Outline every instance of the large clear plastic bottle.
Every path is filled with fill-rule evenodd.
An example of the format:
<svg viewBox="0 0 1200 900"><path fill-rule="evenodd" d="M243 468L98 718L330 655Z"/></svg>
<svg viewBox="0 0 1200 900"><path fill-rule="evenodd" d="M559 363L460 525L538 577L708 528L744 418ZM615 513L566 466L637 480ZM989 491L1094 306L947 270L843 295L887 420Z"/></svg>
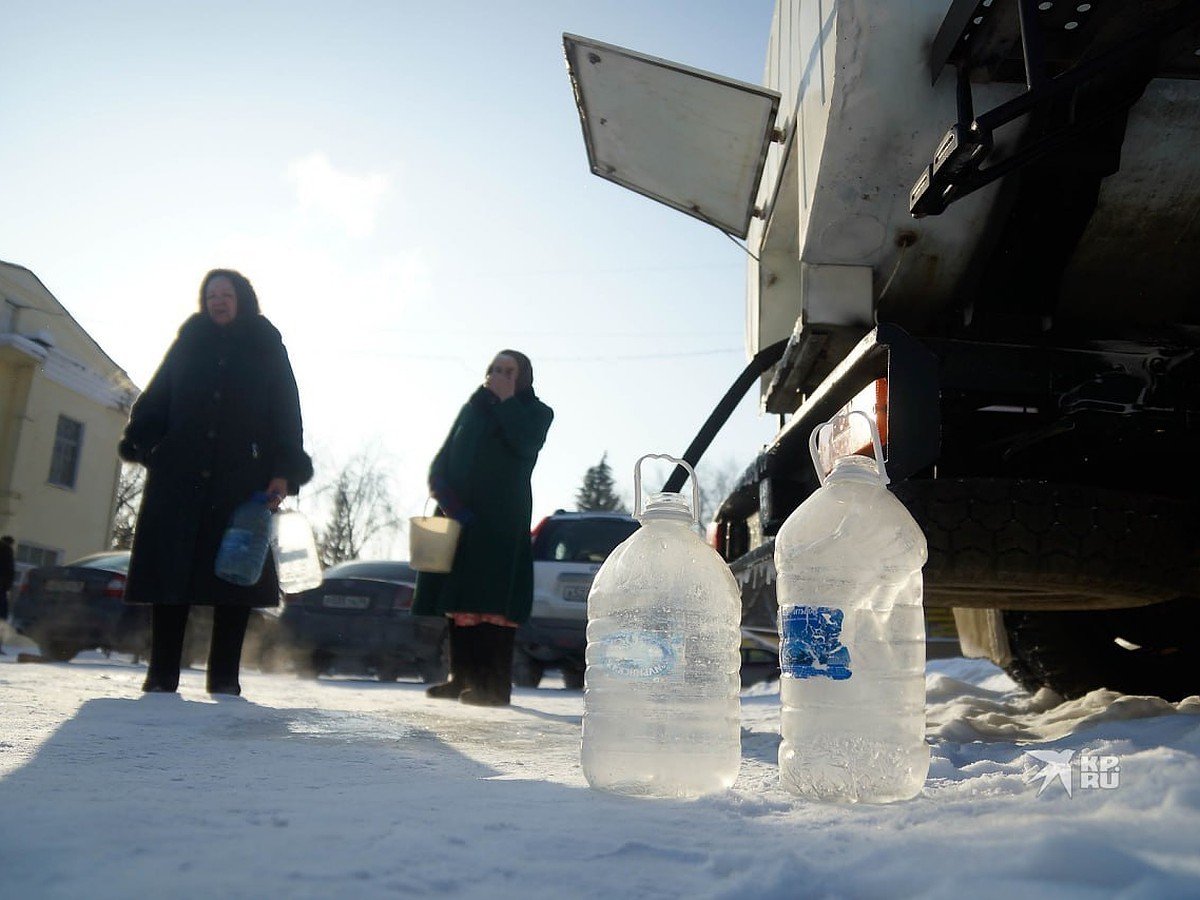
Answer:
<svg viewBox="0 0 1200 900"><path fill-rule="evenodd" d="M270 544L272 512L267 505L268 495L264 492L256 492L248 499L235 508L222 538L215 562L215 571L218 577L233 584L245 586L256 584L260 579Z"/></svg>
<svg viewBox="0 0 1200 900"><path fill-rule="evenodd" d="M718 792L733 785L740 767L740 592L727 564L698 536L696 515L680 493L654 493L641 511L640 464L649 457L687 464L668 456L646 456L635 463L635 515L643 525L611 553L595 577L588 599L587 653L581 757L584 774L592 787L621 794L654 797L688 798ZM692 472L695 510L700 500Z"/></svg>
<svg viewBox="0 0 1200 900"><path fill-rule="evenodd" d="M836 459L822 486L788 517L775 539L775 560L779 611L782 715L779 763L781 783L787 790L812 799L877 802L911 798L921 791L928 771L929 753L925 738L925 639L922 568L928 556L924 535L905 507L886 488L887 479L875 423L859 412L870 426L876 459L850 454ZM819 476L825 470L818 458L817 437L827 425L846 433L851 418L841 415L814 430L810 444Z"/></svg>
<svg viewBox="0 0 1200 900"><path fill-rule="evenodd" d="M307 518L296 509L278 511L272 516L271 549L281 591L288 594L297 593L319 587L324 579L312 528Z"/></svg>

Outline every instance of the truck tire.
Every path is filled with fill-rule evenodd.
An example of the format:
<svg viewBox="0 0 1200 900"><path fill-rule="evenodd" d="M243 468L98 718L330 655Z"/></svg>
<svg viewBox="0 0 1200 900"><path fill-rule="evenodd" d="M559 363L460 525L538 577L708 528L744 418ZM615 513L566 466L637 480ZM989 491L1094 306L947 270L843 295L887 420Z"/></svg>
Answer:
<svg viewBox="0 0 1200 900"><path fill-rule="evenodd" d="M912 479L892 487L922 527L929 545L929 559L925 569L925 597L927 606L985 607L1031 611L1140 607L1185 596L1200 596L1197 560L1200 534L1193 508L1183 501L1110 490L1026 480L984 479Z"/></svg>
<svg viewBox="0 0 1200 900"><path fill-rule="evenodd" d="M1015 681L1031 693L1045 686L1070 700L1102 687L1125 694L1158 696L1174 703L1200 691L1200 598L1182 598L1176 601L1133 609L1057 612L1004 611L1003 618L1013 659L1005 669Z"/></svg>
<svg viewBox="0 0 1200 900"><path fill-rule="evenodd" d="M514 684L519 687L532 688L537 688L540 684L544 675L545 664L519 648L514 651L512 671L512 679Z"/></svg>
<svg viewBox="0 0 1200 900"><path fill-rule="evenodd" d="M73 642L59 639L46 639L37 641L40 653L45 658L57 662L67 662L73 659L85 648Z"/></svg>
<svg viewBox="0 0 1200 900"><path fill-rule="evenodd" d="M437 654L434 658L417 659L417 666L419 675L423 683L430 684L436 684L446 681L450 676L450 641L448 630L439 642Z"/></svg>
<svg viewBox="0 0 1200 900"><path fill-rule="evenodd" d="M1200 542L1194 513L1186 502L1109 490L1031 481L985 479L908 480L893 489L923 527L930 546L925 571L927 605L987 606L1001 609L1012 656L1003 666L1018 684L1032 692L1046 686L1069 700L1099 688L1176 700L1200 691L1200 598L1196 557Z"/></svg>

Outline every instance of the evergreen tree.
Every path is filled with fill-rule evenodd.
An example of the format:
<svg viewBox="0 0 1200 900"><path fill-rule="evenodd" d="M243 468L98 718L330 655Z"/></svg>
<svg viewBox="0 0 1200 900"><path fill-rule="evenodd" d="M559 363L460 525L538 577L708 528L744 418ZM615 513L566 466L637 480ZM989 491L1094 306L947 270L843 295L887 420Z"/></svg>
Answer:
<svg viewBox="0 0 1200 900"><path fill-rule="evenodd" d="M344 470L338 476L333 488L333 507L328 524L318 540L319 553L323 566L328 566L357 557L357 552L353 504L350 499L350 478Z"/></svg>
<svg viewBox="0 0 1200 900"><path fill-rule="evenodd" d="M611 468L607 462L606 452L599 463L589 468L585 474L583 484L576 496L576 506L579 511L605 511L628 512L627 508L621 498L616 492Z"/></svg>

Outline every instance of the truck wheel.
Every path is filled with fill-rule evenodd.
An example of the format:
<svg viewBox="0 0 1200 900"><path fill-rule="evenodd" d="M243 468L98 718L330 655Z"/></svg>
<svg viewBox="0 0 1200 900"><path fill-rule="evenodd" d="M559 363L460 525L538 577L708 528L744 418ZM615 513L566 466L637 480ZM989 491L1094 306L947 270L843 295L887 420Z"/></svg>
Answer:
<svg viewBox="0 0 1200 900"><path fill-rule="evenodd" d="M927 606L987 607L1032 611L1133 607L1200 594L1200 573L1197 566L1200 531L1194 511L1183 501L1123 492L1034 481L995 479L911 479L893 486L894 494L905 503L926 534L930 556L924 571Z"/></svg>
<svg viewBox="0 0 1200 900"><path fill-rule="evenodd" d="M49 639L38 642L40 654L47 659L58 662L66 662L72 660L83 648L72 642L55 639Z"/></svg>
<svg viewBox="0 0 1200 900"><path fill-rule="evenodd" d="M1191 674L1200 646L1196 625L1200 610L1197 557L1200 540L1196 518L1185 502L1117 491L1032 481L989 479L906 480L893 489L924 529L929 545L929 560L924 570L927 606L993 607L1001 609L1013 659L1004 668L1027 691L1046 686L1069 699L1099 688L1178 699L1200 690L1200 676Z"/></svg>
<svg viewBox="0 0 1200 900"><path fill-rule="evenodd" d="M585 684L585 666L577 663L564 661L561 666L561 672L565 689L575 691L583 691Z"/></svg>
<svg viewBox="0 0 1200 900"><path fill-rule="evenodd" d="M444 682L449 678L450 662L450 653L449 632L446 632L439 643L437 656L432 658L418 659L417 666L419 675L423 683L430 684L436 684Z"/></svg>
<svg viewBox="0 0 1200 900"><path fill-rule="evenodd" d="M1011 677L1030 692L1046 686L1070 700L1102 687L1125 694L1158 696L1174 703L1200 691L1200 598L1189 597L1151 606L1118 610L1051 612L1004 611L1003 618L1013 659L1005 668Z"/></svg>
<svg viewBox="0 0 1200 900"><path fill-rule="evenodd" d="M514 684L519 687L538 688L544 674L544 664L519 648L514 651L512 671L512 679Z"/></svg>

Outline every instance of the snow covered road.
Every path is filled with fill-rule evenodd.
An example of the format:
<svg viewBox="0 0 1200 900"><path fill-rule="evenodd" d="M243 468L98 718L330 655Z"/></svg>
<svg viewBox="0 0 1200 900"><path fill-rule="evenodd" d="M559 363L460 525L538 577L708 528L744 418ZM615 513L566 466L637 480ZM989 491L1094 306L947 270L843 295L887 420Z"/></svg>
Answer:
<svg viewBox="0 0 1200 900"><path fill-rule="evenodd" d="M424 698L423 685L244 673L245 700L212 701L203 691L203 673L186 671L179 696L140 694L143 666L90 653L68 664L21 664L0 657L0 883L6 896L47 898L214 897L678 898L1037 897L1200 897L1200 697L1175 704L1098 692L1068 705L1024 694L990 664L956 659L930 662L927 686L931 773L921 797L885 807L802 803L780 790L776 769L778 689L761 684L743 693L743 762L737 785L726 794L691 802L632 800L589 790L578 762L582 696L554 685L515 691L511 709L487 710ZM1028 750L1070 752L1066 781L1035 776L1045 767ZM1101 757L1118 761L1102 782L1086 772Z"/></svg>

